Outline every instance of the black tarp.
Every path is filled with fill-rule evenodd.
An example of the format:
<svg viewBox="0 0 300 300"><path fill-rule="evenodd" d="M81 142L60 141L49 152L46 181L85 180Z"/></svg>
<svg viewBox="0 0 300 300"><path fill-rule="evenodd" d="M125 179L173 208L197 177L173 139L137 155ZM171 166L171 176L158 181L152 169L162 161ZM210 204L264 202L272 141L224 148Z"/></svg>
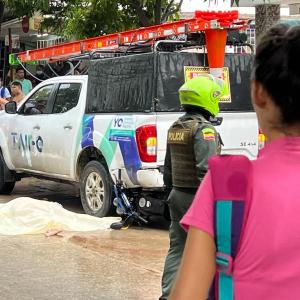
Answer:
<svg viewBox="0 0 300 300"><path fill-rule="evenodd" d="M181 52L158 52L135 55L130 55L116 58L104 59L92 61L89 70L87 105L86 111L89 113L108 112L132 112L155 111L180 111L178 95L178 89L184 82L184 66L207 66L207 60L204 54ZM250 98L250 77L252 56L243 54L229 54L225 56L225 66L229 67L229 73L231 88L231 103L221 103L220 106L222 111L247 111L252 110Z"/></svg>
<svg viewBox="0 0 300 300"><path fill-rule="evenodd" d="M97 113L98 112L137 112L150 111L152 106L152 102L154 98L154 60L155 56L151 53L137 55L131 55L115 58L103 59L92 61L89 68L87 102L87 112Z"/></svg>
<svg viewBox="0 0 300 300"><path fill-rule="evenodd" d="M184 82L184 66L204 66L208 64L205 60L206 57L202 54L183 52L179 53L160 53L157 56L157 97L158 101L157 110L160 111L178 111L180 107L178 91L180 87Z"/></svg>
<svg viewBox="0 0 300 300"><path fill-rule="evenodd" d="M224 111L254 111L251 102L251 98L250 83L253 55L237 54L229 54L225 56L225 61L224 65L229 68L229 76L230 80L231 96L232 100L231 103L220 103L220 109Z"/></svg>

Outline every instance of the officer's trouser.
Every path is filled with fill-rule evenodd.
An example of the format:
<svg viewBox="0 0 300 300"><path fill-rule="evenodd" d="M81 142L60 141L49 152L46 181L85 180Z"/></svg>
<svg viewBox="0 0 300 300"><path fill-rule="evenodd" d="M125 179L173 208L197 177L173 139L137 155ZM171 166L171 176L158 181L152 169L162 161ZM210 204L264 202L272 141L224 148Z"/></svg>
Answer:
<svg viewBox="0 0 300 300"><path fill-rule="evenodd" d="M182 228L179 222L190 206L193 200L196 190L191 189L187 192L184 192L175 188L173 188L169 196L168 201L169 208L170 212L171 222L169 230L170 241L170 245L168 253L165 262L164 270L162 278L162 295L160 299L167 299L171 291L180 263L184 248L187 235L185 231Z"/></svg>

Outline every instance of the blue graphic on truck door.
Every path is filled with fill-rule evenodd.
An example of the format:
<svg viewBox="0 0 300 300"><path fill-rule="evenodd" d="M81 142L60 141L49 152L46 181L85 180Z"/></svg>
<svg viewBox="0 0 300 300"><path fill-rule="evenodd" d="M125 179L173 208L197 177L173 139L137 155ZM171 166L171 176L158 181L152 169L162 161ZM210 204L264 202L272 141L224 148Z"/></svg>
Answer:
<svg viewBox="0 0 300 300"><path fill-rule="evenodd" d="M93 119L94 121L94 116L84 115L82 125L82 138L81 145L82 149L89 146L94 146L93 137L94 128L94 124Z"/></svg>
<svg viewBox="0 0 300 300"><path fill-rule="evenodd" d="M123 158L125 167L128 175L133 184L139 185L137 177L137 172L141 167L141 163L136 142L135 137L135 118L131 116L117 116L113 121L111 127L109 137L109 141L115 141L119 143L120 150Z"/></svg>

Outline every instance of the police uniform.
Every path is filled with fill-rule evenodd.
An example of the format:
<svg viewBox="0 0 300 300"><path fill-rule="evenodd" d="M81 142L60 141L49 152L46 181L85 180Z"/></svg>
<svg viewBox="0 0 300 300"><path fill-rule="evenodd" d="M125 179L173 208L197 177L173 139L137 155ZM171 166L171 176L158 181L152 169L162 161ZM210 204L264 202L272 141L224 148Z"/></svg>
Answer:
<svg viewBox="0 0 300 300"><path fill-rule="evenodd" d="M179 222L190 206L196 193L198 187L207 171L209 157L216 154L220 151L220 147L219 136L211 123L207 120L208 116L215 116L219 110L218 102L220 97L224 94L224 83L211 75L205 77L193 78L185 83L179 90L180 100L181 104L187 109L189 107L186 114L178 119L170 128L168 132L167 147L164 170L164 182L166 187L172 189L167 200L170 212L171 222L169 231L170 239L170 247L166 258L162 280L162 295L160 299L167 299L171 291L180 263L184 248L187 235L180 225Z"/></svg>
<svg viewBox="0 0 300 300"><path fill-rule="evenodd" d="M170 239L170 247L166 258L162 282L162 294L161 299L167 299L170 293L179 266L183 251L187 234L182 228L179 222L190 206L192 202L198 187L207 171L208 165L208 158L217 153L218 136L216 131L209 121L208 121L199 113L187 113L173 124L168 132L167 149L165 161L164 180L166 187L173 187L167 201L170 211L171 223L169 231Z"/></svg>

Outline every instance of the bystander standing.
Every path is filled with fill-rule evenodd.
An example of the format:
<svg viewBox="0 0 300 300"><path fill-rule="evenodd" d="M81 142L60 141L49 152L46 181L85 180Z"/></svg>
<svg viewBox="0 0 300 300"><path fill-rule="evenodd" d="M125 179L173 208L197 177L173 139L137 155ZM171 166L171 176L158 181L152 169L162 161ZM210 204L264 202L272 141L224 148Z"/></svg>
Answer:
<svg viewBox="0 0 300 300"><path fill-rule="evenodd" d="M25 96L26 95L32 90L32 85L31 81L25 78L25 73L24 69L20 66L16 68L16 77L15 81L16 81L20 82L22 86L22 90Z"/></svg>
<svg viewBox="0 0 300 300"><path fill-rule="evenodd" d="M18 104L19 103L23 100L25 96L23 92L22 91L22 86L20 82L16 81L15 81L11 83L11 87L12 97L8 100L4 98L0 97L0 106L4 107L6 103L7 103L10 101L14 101Z"/></svg>

